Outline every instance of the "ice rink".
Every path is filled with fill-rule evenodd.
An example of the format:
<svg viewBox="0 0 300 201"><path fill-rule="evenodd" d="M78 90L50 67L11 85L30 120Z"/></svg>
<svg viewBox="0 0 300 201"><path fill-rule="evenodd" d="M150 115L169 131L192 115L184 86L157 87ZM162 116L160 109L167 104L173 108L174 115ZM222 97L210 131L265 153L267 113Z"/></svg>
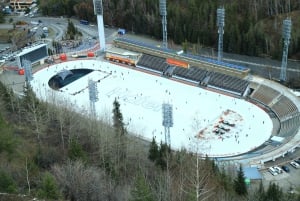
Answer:
<svg viewBox="0 0 300 201"><path fill-rule="evenodd" d="M124 121L127 127L127 130L134 134L150 141L154 136L157 142L165 141L164 127L162 125L162 103L170 103L173 107L173 119L174 125L170 128L171 144L171 149L179 149L184 148L190 151L213 157L221 157L241 154L249 151L259 146L269 139L273 127L271 119L265 111L255 105L243 100L172 80L160 76L142 72L134 69L96 60L80 60L60 63L40 70L34 74L31 83L32 88L36 93L38 98L59 104L68 104L79 111L89 113L90 107L88 87L88 79L97 81L98 94L99 100L96 104L97 116L102 119L112 119L112 114L113 102L116 97L119 101ZM51 89L48 84L49 79L58 73L64 70L79 69L84 68L93 69L94 71L62 88L58 91Z"/></svg>

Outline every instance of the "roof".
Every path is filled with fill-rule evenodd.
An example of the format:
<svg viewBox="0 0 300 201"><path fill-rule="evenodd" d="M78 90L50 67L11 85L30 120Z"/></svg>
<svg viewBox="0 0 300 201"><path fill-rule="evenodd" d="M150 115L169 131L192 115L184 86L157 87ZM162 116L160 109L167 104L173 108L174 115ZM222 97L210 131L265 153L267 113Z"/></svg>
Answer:
<svg viewBox="0 0 300 201"><path fill-rule="evenodd" d="M240 71L247 71L250 69L243 66L232 64L220 61L206 57L202 56L183 53L184 54L180 54L179 58L183 59L193 60L199 62L205 62L216 65L221 66L225 68L228 68ZM171 54L177 55L177 53L175 50L164 48L157 47L146 43L130 39L128 38L120 37L113 40L131 44L135 46L148 48L149 49L155 51L162 51Z"/></svg>
<svg viewBox="0 0 300 201"><path fill-rule="evenodd" d="M40 48L44 46L47 46L47 44L46 44L42 43L44 44L32 45L34 46L24 48L17 56L22 56L31 52Z"/></svg>
<svg viewBox="0 0 300 201"><path fill-rule="evenodd" d="M262 176L260 172L259 172L257 167L244 167L243 169L245 177L246 178L253 180L256 179L262 179Z"/></svg>

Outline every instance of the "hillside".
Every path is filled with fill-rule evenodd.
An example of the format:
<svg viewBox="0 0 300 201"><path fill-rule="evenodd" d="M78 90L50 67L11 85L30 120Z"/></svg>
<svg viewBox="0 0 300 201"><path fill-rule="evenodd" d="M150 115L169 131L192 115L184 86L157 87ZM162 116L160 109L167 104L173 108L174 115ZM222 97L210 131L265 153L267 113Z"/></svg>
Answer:
<svg viewBox="0 0 300 201"><path fill-rule="evenodd" d="M224 52L233 53L255 56L266 56L281 60L282 48L281 36L282 32L282 20L287 17L291 17L293 25L292 30L292 35L289 52L290 58L296 59L300 59L299 52L300 48L299 29L299 14L300 6L299 1L295 0L288 1L276 0L269 0L265 1L255 0L248 1L232 0L228 1L212 0L196 1L198 0L167 0L167 20L169 45L176 44L190 43L196 52L203 47L217 48L218 38L216 22L216 9L224 5L225 14ZM117 27L121 27L138 34L145 34L161 40L162 34L161 18L159 12L159 0L117 0L103 1L104 23L110 26ZM44 0L40 0L41 9L45 15L59 15L74 16L91 21L97 20L93 13L93 4L92 0L84 1L75 0L63 1L54 0L48 1Z"/></svg>

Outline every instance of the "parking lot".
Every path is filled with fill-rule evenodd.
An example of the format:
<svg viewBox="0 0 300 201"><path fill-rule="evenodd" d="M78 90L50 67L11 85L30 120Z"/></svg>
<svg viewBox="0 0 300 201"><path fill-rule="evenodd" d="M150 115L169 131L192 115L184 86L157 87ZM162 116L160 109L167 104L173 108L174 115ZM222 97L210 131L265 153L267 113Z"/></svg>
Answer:
<svg viewBox="0 0 300 201"><path fill-rule="evenodd" d="M263 183L266 188L267 188L270 182L275 183L282 188L283 191L289 191L293 188L293 191L298 191L299 194L300 192L300 168L297 169L294 167L288 162L292 161L288 158L284 159L286 160L282 159L279 164L278 161L272 162L267 163L267 167L275 166L282 167L282 165L284 165L288 167L290 171L288 173L284 171L281 173L277 175L273 176L268 170L269 169L262 170L261 172L263 179ZM299 156L296 152L295 154Z"/></svg>

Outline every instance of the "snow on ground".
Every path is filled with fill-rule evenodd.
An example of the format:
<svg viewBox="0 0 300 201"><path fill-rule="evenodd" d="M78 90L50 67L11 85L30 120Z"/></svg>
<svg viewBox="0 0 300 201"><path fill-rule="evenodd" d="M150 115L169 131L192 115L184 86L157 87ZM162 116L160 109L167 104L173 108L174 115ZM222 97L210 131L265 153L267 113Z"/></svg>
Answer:
<svg viewBox="0 0 300 201"><path fill-rule="evenodd" d="M113 100L117 98L121 106L124 121L129 131L145 139L151 140L154 136L157 142L165 141L164 127L162 125L162 103L170 103L173 107L173 119L174 125L170 128L171 138L171 148L176 149L185 148L190 151L208 155L212 157L218 157L235 155L247 152L259 146L269 139L273 127L272 122L267 113L260 108L244 100L220 94L207 90L175 81L106 62L93 60L80 60L61 63L42 69L34 74L34 78L31 84L38 97L44 100L51 101L66 100L59 103L63 105L67 103L81 112L85 110L88 114L90 104L89 100L88 81L90 79L97 81L98 94L99 100L96 104L97 116L102 119L112 116ZM91 73L64 87L59 91L52 90L48 85L48 80L63 69L75 69L78 68L87 68L96 70ZM220 133L215 133L217 128ZM224 132L223 128L229 130Z"/></svg>

